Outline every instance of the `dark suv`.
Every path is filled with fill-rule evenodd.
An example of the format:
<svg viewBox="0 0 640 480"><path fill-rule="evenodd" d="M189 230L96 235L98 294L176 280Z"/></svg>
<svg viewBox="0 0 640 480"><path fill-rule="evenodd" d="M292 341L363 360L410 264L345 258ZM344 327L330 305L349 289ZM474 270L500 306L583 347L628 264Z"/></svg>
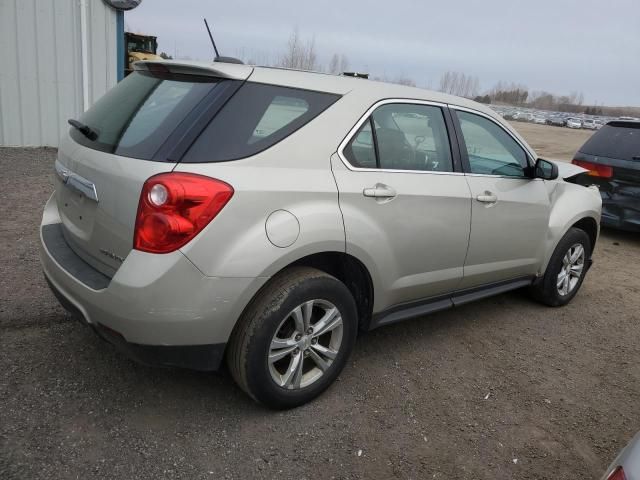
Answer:
<svg viewBox="0 0 640 480"><path fill-rule="evenodd" d="M608 123L590 137L575 155L573 163L590 171L577 180L584 185L594 184L599 187L603 202L601 224L607 226L630 231L640 231L640 121L613 121Z"/></svg>

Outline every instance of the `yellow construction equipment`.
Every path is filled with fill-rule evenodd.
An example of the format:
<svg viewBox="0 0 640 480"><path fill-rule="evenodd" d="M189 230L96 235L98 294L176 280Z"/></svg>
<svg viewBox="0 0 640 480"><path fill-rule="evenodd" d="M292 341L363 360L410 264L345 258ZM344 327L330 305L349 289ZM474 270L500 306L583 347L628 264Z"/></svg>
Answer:
<svg viewBox="0 0 640 480"><path fill-rule="evenodd" d="M156 54L157 50L157 37L132 33L130 32L125 32L125 43L126 47L125 54L125 76L129 74L133 69L132 64L137 61L144 60L161 60L160 56Z"/></svg>

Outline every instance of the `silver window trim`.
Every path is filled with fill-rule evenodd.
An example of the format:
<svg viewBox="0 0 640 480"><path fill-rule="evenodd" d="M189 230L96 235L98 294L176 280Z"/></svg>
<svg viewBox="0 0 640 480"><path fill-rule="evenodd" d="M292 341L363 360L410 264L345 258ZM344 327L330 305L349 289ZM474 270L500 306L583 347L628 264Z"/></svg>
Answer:
<svg viewBox="0 0 640 480"><path fill-rule="evenodd" d="M356 134L360 128L374 111L380 106L388 104L410 104L432 106L446 109L448 105L444 103L421 100L413 99L391 98L380 100L375 103L368 109L347 134L338 147L337 153L343 164L350 170L360 172L376 172L399 173L447 175L464 175L464 172L447 172L423 170L388 169L378 168L365 168L353 166L345 157L343 151ZM447 138L451 141L450 133ZM452 156L454 152L450 152Z"/></svg>

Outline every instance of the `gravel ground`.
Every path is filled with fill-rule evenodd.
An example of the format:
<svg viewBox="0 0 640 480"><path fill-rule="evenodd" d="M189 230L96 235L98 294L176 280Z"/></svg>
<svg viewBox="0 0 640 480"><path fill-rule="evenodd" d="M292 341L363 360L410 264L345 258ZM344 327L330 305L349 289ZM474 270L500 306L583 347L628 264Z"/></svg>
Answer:
<svg viewBox="0 0 640 480"><path fill-rule="evenodd" d="M541 157L554 160L571 161L578 150L594 132L593 130L572 129L560 127L513 121L511 125L522 135Z"/></svg>
<svg viewBox="0 0 640 480"><path fill-rule="evenodd" d="M141 367L124 358L61 310L47 288L39 270L37 228L43 205L52 190L53 149L0 149L0 220L0 479L70 478L178 478L201 479L294 478L577 479L598 478L610 460L640 426L640 348L637 341L640 334L640 236L604 230L596 248L595 263L576 299L564 309L550 309L531 302L523 292L510 293L421 319L383 328L360 337L351 361L335 385L315 402L290 412L273 412L256 405L236 388L227 373L211 374Z"/></svg>

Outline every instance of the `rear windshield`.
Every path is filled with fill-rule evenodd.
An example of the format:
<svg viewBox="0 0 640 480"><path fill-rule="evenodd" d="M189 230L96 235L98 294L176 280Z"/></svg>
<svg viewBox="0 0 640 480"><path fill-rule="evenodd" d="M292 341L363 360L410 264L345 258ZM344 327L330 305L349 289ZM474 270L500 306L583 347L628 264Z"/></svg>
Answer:
<svg viewBox="0 0 640 480"><path fill-rule="evenodd" d="M336 101L340 96L327 93L272 85L247 82L234 95L213 119L183 157L181 162L216 162L233 160L248 157L268 148L287 137L317 116Z"/></svg>
<svg viewBox="0 0 640 480"><path fill-rule="evenodd" d="M70 134L75 141L93 149L128 157L150 160L167 138L204 97L225 82L215 78L163 73L154 73L135 71L107 93L79 118L80 122L90 128L97 136L92 140L75 128L71 129Z"/></svg>
<svg viewBox="0 0 640 480"><path fill-rule="evenodd" d="M640 156L640 122L637 126L619 126L607 124L595 133L592 136L581 148L580 152L585 154L597 156L631 161Z"/></svg>

